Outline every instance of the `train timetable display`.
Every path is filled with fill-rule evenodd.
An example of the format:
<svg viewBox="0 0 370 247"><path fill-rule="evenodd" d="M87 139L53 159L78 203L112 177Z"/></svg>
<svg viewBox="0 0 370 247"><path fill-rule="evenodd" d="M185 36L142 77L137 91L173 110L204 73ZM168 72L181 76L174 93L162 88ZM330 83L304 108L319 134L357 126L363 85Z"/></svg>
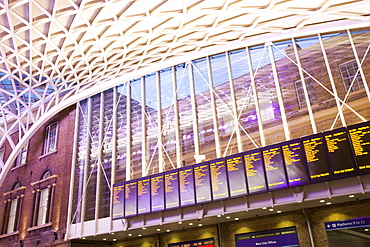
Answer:
<svg viewBox="0 0 370 247"><path fill-rule="evenodd" d="M226 156L227 172L229 184L230 197L242 196L247 194L247 186L246 181L245 168L243 158L243 156L240 152L239 154L231 155L227 157Z"/></svg>
<svg viewBox="0 0 370 247"><path fill-rule="evenodd" d="M137 204L138 202L138 214L143 214L150 213L151 209L150 196L150 177L146 177L138 179L137 183L138 189Z"/></svg>
<svg viewBox="0 0 370 247"><path fill-rule="evenodd" d="M279 144L269 146L262 149L263 156L265 168L268 187L269 191L274 190L283 189L288 187L287 180L285 173L285 169L284 165L283 156Z"/></svg>
<svg viewBox="0 0 370 247"><path fill-rule="evenodd" d="M246 170L248 188L249 194L259 193L266 192L267 190L264 169L263 158L260 149L256 149L243 153L243 154L245 166L245 172Z"/></svg>
<svg viewBox="0 0 370 247"><path fill-rule="evenodd" d="M203 203L210 202L212 201L211 186L210 170L209 167L208 162L204 162L199 164L194 165L194 176L196 196L196 203Z"/></svg>
<svg viewBox="0 0 370 247"><path fill-rule="evenodd" d="M300 139L296 139L282 143L281 142L281 147L285 163L286 171L287 171L288 183L290 187L305 185L309 184L309 178L306 164L305 159L303 147Z"/></svg>
<svg viewBox="0 0 370 247"><path fill-rule="evenodd" d="M123 182L115 184L114 183L113 190L113 204L112 211L113 219L119 219L124 217L124 193L125 183Z"/></svg>
<svg viewBox="0 0 370 247"><path fill-rule="evenodd" d="M183 208L183 206L187 206L194 205L195 203L195 198L194 181L194 177L193 166L185 166L187 167L180 168L179 171L179 176L180 196L180 204Z"/></svg>
<svg viewBox="0 0 370 247"><path fill-rule="evenodd" d="M210 161L209 163L211 175L211 179L212 189L213 200L218 200L225 199L229 197L228 185L227 176L227 170L224 157Z"/></svg>
<svg viewBox="0 0 370 247"><path fill-rule="evenodd" d="M154 212L163 211L165 208L165 204L164 197L165 199L164 191L164 187L165 189L163 174L156 174L158 175L153 175L151 178L151 206L152 210L150 211Z"/></svg>
<svg viewBox="0 0 370 247"><path fill-rule="evenodd" d="M334 178L337 179L350 176L357 174L357 165L355 164L354 157L349 140L346 128L341 128L333 131L325 132L322 134L324 135L328 153L328 157L332 167L333 171Z"/></svg>
<svg viewBox="0 0 370 247"><path fill-rule="evenodd" d="M357 162L360 173L363 174L370 173L370 122L366 122L348 127L348 131L350 136L351 142L354 152L355 157Z"/></svg>
<svg viewBox="0 0 370 247"><path fill-rule="evenodd" d="M326 156L326 150L324 138L321 133L302 138L303 146L304 147L307 164L308 171L310 176L310 179L312 183L327 181L332 179L331 170L328 162Z"/></svg>
<svg viewBox="0 0 370 247"><path fill-rule="evenodd" d="M179 180L178 171L177 170L173 171L165 172L165 197L166 209L170 209L177 208L180 206L179 189Z"/></svg>
<svg viewBox="0 0 370 247"><path fill-rule="evenodd" d="M125 217L128 217L137 215L137 181L135 180L130 181L126 182L125 187Z"/></svg>

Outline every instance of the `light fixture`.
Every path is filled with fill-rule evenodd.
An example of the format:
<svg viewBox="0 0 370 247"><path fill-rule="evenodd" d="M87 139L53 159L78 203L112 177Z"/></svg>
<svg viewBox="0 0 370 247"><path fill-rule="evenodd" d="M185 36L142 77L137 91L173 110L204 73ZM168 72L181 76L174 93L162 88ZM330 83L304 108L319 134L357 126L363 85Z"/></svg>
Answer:
<svg viewBox="0 0 370 247"><path fill-rule="evenodd" d="M141 237L143 235L139 234L138 237Z"/></svg>
<svg viewBox="0 0 370 247"><path fill-rule="evenodd" d="M277 211L277 213L281 213L281 211Z"/></svg>
<svg viewBox="0 0 370 247"><path fill-rule="evenodd" d="M369 229L367 228L365 228L364 231L369 231Z"/></svg>
<svg viewBox="0 0 370 247"><path fill-rule="evenodd" d="M158 231L162 230L158 228L157 231Z"/></svg>
<svg viewBox="0 0 370 247"><path fill-rule="evenodd" d="M325 200L320 200L321 203L325 202Z"/></svg>
<svg viewBox="0 0 370 247"><path fill-rule="evenodd" d="M178 224L182 224L182 221L179 221Z"/></svg>
<svg viewBox="0 0 370 247"><path fill-rule="evenodd" d="M103 238L103 241L107 240L105 239L107 238Z"/></svg>
<svg viewBox="0 0 370 247"><path fill-rule="evenodd" d="M268 208L266 207L261 208L264 210Z"/></svg>
<svg viewBox="0 0 370 247"><path fill-rule="evenodd" d="M269 211L273 211L275 209L271 208L270 207Z"/></svg>
<svg viewBox="0 0 370 247"><path fill-rule="evenodd" d="M145 230L148 228L144 227L141 229Z"/></svg>
<svg viewBox="0 0 370 247"><path fill-rule="evenodd" d="M349 198L354 198L356 196L354 195L349 195Z"/></svg>
<svg viewBox="0 0 370 247"><path fill-rule="evenodd" d="M84 237L82 237L82 239L87 239Z"/></svg>
<svg viewBox="0 0 370 247"><path fill-rule="evenodd" d="M218 216L217 214L217 217L221 217L220 213Z"/></svg>
<svg viewBox="0 0 370 247"><path fill-rule="evenodd" d="M330 202L325 203L328 205L329 205L332 203Z"/></svg>
<svg viewBox="0 0 370 247"><path fill-rule="evenodd" d="M111 232L111 235L114 235L114 232Z"/></svg>
<svg viewBox="0 0 370 247"><path fill-rule="evenodd" d="M226 216L226 219L230 219L231 217L230 216Z"/></svg>
<svg viewBox="0 0 370 247"><path fill-rule="evenodd" d="M113 241L116 241L116 239L113 239Z"/></svg>
<svg viewBox="0 0 370 247"><path fill-rule="evenodd" d="M235 220L239 220L239 218L235 218Z"/></svg>
<svg viewBox="0 0 370 247"><path fill-rule="evenodd" d="M193 225L193 223L189 223L189 225Z"/></svg>
<svg viewBox="0 0 370 247"><path fill-rule="evenodd" d="M132 236L131 232L130 234L129 232L128 236Z"/></svg>
<svg viewBox="0 0 370 247"><path fill-rule="evenodd" d="M202 226L201 222L199 225L198 223L198 226Z"/></svg>
<svg viewBox="0 0 370 247"><path fill-rule="evenodd" d="M170 232L169 228L167 231L166 229L166 232Z"/></svg>

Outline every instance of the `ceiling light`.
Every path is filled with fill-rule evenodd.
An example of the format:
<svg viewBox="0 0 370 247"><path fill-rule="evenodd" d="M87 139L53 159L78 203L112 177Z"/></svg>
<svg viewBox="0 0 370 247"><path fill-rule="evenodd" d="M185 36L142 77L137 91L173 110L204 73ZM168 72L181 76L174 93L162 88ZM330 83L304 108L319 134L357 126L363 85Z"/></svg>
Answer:
<svg viewBox="0 0 370 247"><path fill-rule="evenodd" d="M221 217L221 215L217 215L217 217Z"/></svg>
<svg viewBox="0 0 370 247"><path fill-rule="evenodd" d="M113 239L113 241L116 241L116 239Z"/></svg>
<svg viewBox="0 0 370 247"><path fill-rule="evenodd" d="M131 232L130 234L129 232L128 236L132 236Z"/></svg>
<svg viewBox="0 0 370 247"><path fill-rule="evenodd" d="M269 209L269 211L273 211L275 209L270 208L272 209Z"/></svg>
<svg viewBox="0 0 370 247"><path fill-rule="evenodd" d="M82 239L87 239L84 237L82 237Z"/></svg>
<svg viewBox="0 0 370 247"><path fill-rule="evenodd" d="M364 231L369 231L369 229L367 228L365 228Z"/></svg>
<svg viewBox="0 0 370 247"><path fill-rule="evenodd" d="M321 203L325 202L325 200L320 200Z"/></svg>
<svg viewBox="0 0 370 247"><path fill-rule="evenodd" d="M268 208L266 207L261 208L264 209L264 210Z"/></svg>
<svg viewBox="0 0 370 247"><path fill-rule="evenodd" d="M170 232L169 228L167 231L166 229L166 232Z"/></svg>
<svg viewBox="0 0 370 247"><path fill-rule="evenodd" d="M111 232L111 235L114 235L114 232Z"/></svg>
<svg viewBox="0 0 370 247"><path fill-rule="evenodd" d="M189 223L189 225L193 225L193 223Z"/></svg>
<svg viewBox="0 0 370 247"><path fill-rule="evenodd" d="M281 213L281 211L277 211L277 213Z"/></svg>
<svg viewBox="0 0 370 247"><path fill-rule="evenodd" d="M160 231L162 229L157 229L157 231Z"/></svg>
<svg viewBox="0 0 370 247"><path fill-rule="evenodd" d="M145 230L148 228L144 227L141 229Z"/></svg>
<svg viewBox="0 0 370 247"><path fill-rule="evenodd" d="M141 237L143 235L139 234L138 237Z"/></svg>
<svg viewBox="0 0 370 247"><path fill-rule="evenodd" d="M198 226L202 226L202 224L198 224Z"/></svg>
<svg viewBox="0 0 370 247"><path fill-rule="evenodd" d="M332 203L330 202L325 203L328 205L329 205Z"/></svg>
<svg viewBox="0 0 370 247"><path fill-rule="evenodd" d="M226 219L230 219L231 217L230 216L226 216Z"/></svg>
<svg viewBox="0 0 370 247"><path fill-rule="evenodd" d="M239 218L235 218L235 220L239 220Z"/></svg>
<svg viewBox="0 0 370 247"><path fill-rule="evenodd" d="M103 238L104 242L106 239L107 238Z"/></svg>
<svg viewBox="0 0 370 247"><path fill-rule="evenodd" d="M182 224L182 221L179 221L178 224Z"/></svg>
<svg viewBox="0 0 370 247"><path fill-rule="evenodd" d="M354 198L356 196L354 195L349 195L350 198Z"/></svg>

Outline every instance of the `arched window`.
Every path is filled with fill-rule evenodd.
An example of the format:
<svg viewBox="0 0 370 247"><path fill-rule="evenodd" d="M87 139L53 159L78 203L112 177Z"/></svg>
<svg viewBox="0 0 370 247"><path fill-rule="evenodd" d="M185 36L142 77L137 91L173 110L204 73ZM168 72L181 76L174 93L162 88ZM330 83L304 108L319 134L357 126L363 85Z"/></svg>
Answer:
<svg viewBox="0 0 370 247"><path fill-rule="evenodd" d="M57 150L56 144L57 140L57 136L58 124L59 123L55 122L46 127L45 132L45 137L43 154L47 154L53 152Z"/></svg>
<svg viewBox="0 0 370 247"><path fill-rule="evenodd" d="M21 207L23 195L22 193L23 191L20 183L18 182L11 188L13 189L9 192L4 194L4 195L9 198L6 199L5 212L3 222L3 226L2 233L5 234L10 234L17 231L18 229L18 224L20 216Z"/></svg>
<svg viewBox="0 0 370 247"><path fill-rule="evenodd" d="M38 210L38 214L37 225L42 225L46 223L47 223L47 214L49 206L49 200L50 188L48 185L48 187L41 189L40 194L39 205ZM43 176L42 178L43 180L51 176L50 172L48 170Z"/></svg>

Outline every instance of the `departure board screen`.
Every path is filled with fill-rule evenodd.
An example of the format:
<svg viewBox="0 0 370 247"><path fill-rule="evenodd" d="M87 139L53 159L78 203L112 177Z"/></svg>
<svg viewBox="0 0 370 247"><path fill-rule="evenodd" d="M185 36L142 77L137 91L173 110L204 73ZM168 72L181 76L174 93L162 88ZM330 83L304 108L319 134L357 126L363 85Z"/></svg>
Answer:
<svg viewBox="0 0 370 247"><path fill-rule="evenodd" d="M332 179L332 177L326 155L326 146L323 135L321 134L317 134L302 138L303 145L304 147L307 164L308 172L309 172L310 180L313 183L325 181Z"/></svg>
<svg viewBox="0 0 370 247"><path fill-rule="evenodd" d="M138 214L143 214L150 213L151 209L150 194L150 177L145 177L137 180L138 191L138 195L137 199L138 203Z"/></svg>
<svg viewBox="0 0 370 247"><path fill-rule="evenodd" d="M168 209L179 208L180 204L179 191L179 178L178 171L175 170L171 171L165 172L165 195L166 209Z"/></svg>
<svg viewBox="0 0 370 247"><path fill-rule="evenodd" d="M265 168L268 187L270 191L287 188L288 186L283 158L279 143L275 145L273 145L262 148L262 152L264 161Z"/></svg>
<svg viewBox="0 0 370 247"><path fill-rule="evenodd" d="M112 218L115 219L119 219L124 217L124 198L125 194L124 193L125 183L123 182L119 183L114 184L113 189L113 197Z"/></svg>
<svg viewBox="0 0 370 247"><path fill-rule="evenodd" d="M309 184L309 178L305 159L303 146L300 139L296 139L282 143L281 144L281 149L283 154L285 166L287 174L289 187L300 186Z"/></svg>
<svg viewBox="0 0 370 247"><path fill-rule="evenodd" d="M137 182L136 180L132 180L125 183L125 217L128 217L137 215Z"/></svg>
<svg viewBox="0 0 370 247"><path fill-rule="evenodd" d="M196 195L196 203L203 203L210 202L212 201L211 186L211 179L209 166L207 161L202 163L196 164L194 166L194 176Z"/></svg>
<svg viewBox="0 0 370 247"><path fill-rule="evenodd" d="M261 193L267 191L266 181L265 177L264 168L263 158L260 149L256 149L243 153L246 173L247 177L247 182L249 194Z"/></svg>
<svg viewBox="0 0 370 247"><path fill-rule="evenodd" d="M195 203L195 196L194 181L194 177L193 166L187 166L179 169L179 176L180 196L180 204L183 208L183 206L187 206L194 205Z"/></svg>
<svg viewBox="0 0 370 247"><path fill-rule="evenodd" d="M370 173L370 122L365 122L367 123L363 123L348 127L348 131L350 136L351 142L360 173L361 174L363 174Z"/></svg>
<svg viewBox="0 0 370 247"><path fill-rule="evenodd" d="M337 179L345 177L352 176L357 174L357 165L355 164L354 155L350 144L349 139L346 128L342 128L323 133L325 140L328 152L328 157L332 167L333 171L334 178Z"/></svg>
<svg viewBox="0 0 370 247"><path fill-rule="evenodd" d="M163 211L165 208L165 194L164 196L165 190L164 192L165 187L163 174L156 174L158 175L153 175L151 178L151 196L152 210L150 211L154 212Z"/></svg>
<svg viewBox="0 0 370 247"><path fill-rule="evenodd" d="M242 153L238 153L240 154L231 155L227 157L226 158L227 170L229 185L230 197L234 197L238 196L247 195L248 191L247 190L245 167Z"/></svg>
<svg viewBox="0 0 370 247"><path fill-rule="evenodd" d="M227 176L227 170L225 160L224 158L219 158L209 162L211 177L212 190L213 200L218 200L225 199L229 197L228 185Z"/></svg>

